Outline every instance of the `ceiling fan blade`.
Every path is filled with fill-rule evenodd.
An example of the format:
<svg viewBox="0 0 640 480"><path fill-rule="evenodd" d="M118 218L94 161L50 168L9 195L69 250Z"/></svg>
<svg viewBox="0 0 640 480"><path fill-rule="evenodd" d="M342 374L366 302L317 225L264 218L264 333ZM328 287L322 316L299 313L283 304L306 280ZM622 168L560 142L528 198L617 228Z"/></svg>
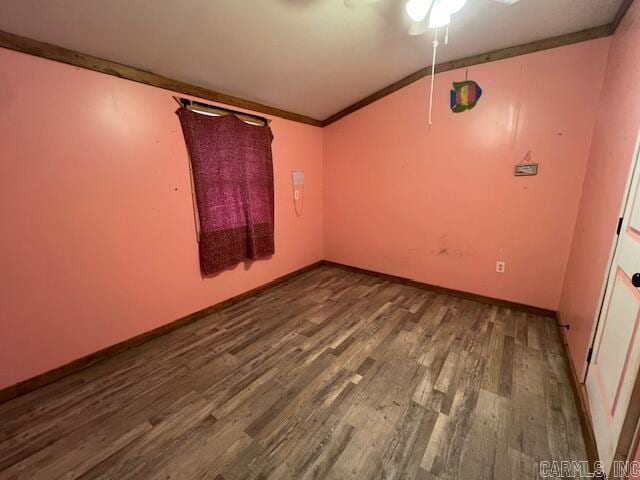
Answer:
<svg viewBox="0 0 640 480"><path fill-rule="evenodd" d="M410 14L406 14L409 22L408 34L412 36L417 36L422 35L429 30L430 15L437 1L431 0L422 0L424 9L423 13L425 14L423 20L416 20L412 19Z"/></svg>
<svg viewBox="0 0 640 480"><path fill-rule="evenodd" d="M344 0L345 7L346 6L351 8L363 6L371 4L376 3L381 0Z"/></svg>
<svg viewBox="0 0 640 480"><path fill-rule="evenodd" d="M513 5L519 1L520 0L494 0L495 2L507 5Z"/></svg>

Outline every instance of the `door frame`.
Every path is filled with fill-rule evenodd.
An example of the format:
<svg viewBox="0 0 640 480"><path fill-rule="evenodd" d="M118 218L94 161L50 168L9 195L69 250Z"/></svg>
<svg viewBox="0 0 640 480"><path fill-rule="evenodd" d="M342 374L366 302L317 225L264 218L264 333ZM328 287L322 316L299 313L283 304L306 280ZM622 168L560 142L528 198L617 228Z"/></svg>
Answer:
<svg viewBox="0 0 640 480"><path fill-rule="evenodd" d="M623 461L632 460L640 444L640 371L635 379L630 404L625 415L621 432L617 444L613 459ZM632 199L632 193L640 192L640 129L637 135L625 188L618 215L618 219L623 219L619 225L622 229L627 226L629 219L625 217L625 212L630 206ZM613 236L606 268L602 284L597 308L594 317L589 346L589 350L593 351L595 343L607 293L607 288L611 275L615 274L614 260L619 243L620 235L616 230ZM585 385L590 365L588 354L584 357L580 384ZM622 479L627 477L610 477Z"/></svg>
<svg viewBox="0 0 640 480"><path fill-rule="evenodd" d="M595 342L606 295L607 291L607 287L611 274L615 272L613 261L615 256L619 241L619 237L618 233L614 231L606 268L602 283L596 311L594 315L590 338L589 348L593 349ZM638 183L639 178L634 178L636 171L640 171L640 130L639 130L632 156L632 160L630 165L623 196L618 214L618 219L624 218L625 211L628 205L631 192ZM589 362L587 362L587 355L584 356L580 379L580 383L584 384L586 380L589 368Z"/></svg>

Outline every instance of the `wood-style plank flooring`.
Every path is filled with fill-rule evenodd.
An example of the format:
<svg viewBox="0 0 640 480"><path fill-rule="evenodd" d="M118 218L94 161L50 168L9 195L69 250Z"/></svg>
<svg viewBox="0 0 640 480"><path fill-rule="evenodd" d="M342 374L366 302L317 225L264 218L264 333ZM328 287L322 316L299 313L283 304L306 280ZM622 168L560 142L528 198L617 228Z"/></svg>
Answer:
<svg viewBox="0 0 640 480"><path fill-rule="evenodd" d="M557 330L552 319L439 294L332 267L320 267L212 315L0 406L0 479L36 478L127 479L379 479L537 479L539 460L586 460L584 443Z"/></svg>

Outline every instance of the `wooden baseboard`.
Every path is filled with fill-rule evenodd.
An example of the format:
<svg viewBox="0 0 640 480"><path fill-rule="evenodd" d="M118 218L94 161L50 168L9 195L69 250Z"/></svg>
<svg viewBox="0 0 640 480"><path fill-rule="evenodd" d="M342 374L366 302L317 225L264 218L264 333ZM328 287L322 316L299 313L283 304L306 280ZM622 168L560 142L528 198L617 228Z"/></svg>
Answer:
<svg viewBox="0 0 640 480"><path fill-rule="evenodd" d="M320 261L275 279L265 284L233 297L162 326L141 334L78 359L59 367L0 390L0 404L25 394L98 363L141 344L173 331L200 319L207 315L262 292L272 287L285 282L301 274L320 266L324 263Z"/></svg>
<svg viewBox="0 0 640 480"><path fill-rule="evenodd" d="M558 325L559 333L563 347L563 353L579 417L589 463L593 472L595 463L599 460L593 427L587 399L585 387L578 379L575 367L569 353L565 329L560 327L561 323L560 318L557 312L523 304L498 299L428 284L409 279L325 260L322 264L355 272L379 277L388 280L443 294L500 306L554 318Z"/></svg>
<svg viewBox="0 0 640 480"><path fill-rule="evenodd" d="M583 383L579 381L574 363L569 352L565 329L561 327L562 323L559 313L556 313L555 317L561 337L565 362L569 376L576 405L578 411L587 453L588 460L593 472L595 463L599 460L593 425L588 404L586 389Z"/></svg>
<svg viewBox="0 0 640 480"><path fill-rule="evenodd" d="M491 304L535 314L554 318L557 322L562 345L564 357L575 401L579 416L589 463L593 471L595 463L599 460L595 438L584 385L578 379L576 370L568 350L565 330L560 327L561 322L558 313L547 309L489 297L433 285L401 277L325 260L322 264L362 274L370 275L434 292L489 304Z"/></svg>
<svg viewBox="0 0 640 480"><path fill-rule="evenodd" d="M160 336L164 335L198 320L214 312L262 292L272 287L285 282L301 274L323 265L331 266L359 273L372 275L388 280L443 294L520 310L540 315L557 317L555 312L535 307L432 285L396 276L323 260L285 275L265 284L150 331L126 340L14 385L0 390L0 404L25 394L84 369ZM585 398L581 393L581 388L568 352L565 339L563 337L564 354L581 423L589 460L592 466L598 458L593 430Z"/></svg>
<svg viewBox="0 0 640 480"><path fill-rule="evenodd" d="M547 309L490 297L434 285L402 277L361 268L326 260L322 264L339 268L358 273L376 276L391 281L398 282L403 284L446 295L453 296L470 300L504 307L538 315L550 317L555 317L556 312Z"/></svg>

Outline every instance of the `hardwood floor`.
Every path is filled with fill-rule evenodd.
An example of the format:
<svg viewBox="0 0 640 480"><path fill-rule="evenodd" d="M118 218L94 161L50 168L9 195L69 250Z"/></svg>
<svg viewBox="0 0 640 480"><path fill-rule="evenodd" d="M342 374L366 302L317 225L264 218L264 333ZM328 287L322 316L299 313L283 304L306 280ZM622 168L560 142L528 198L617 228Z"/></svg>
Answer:
<svg viewBox="0 0 640 480"><path fill-rule="evenodd" d="M557 330L552 319L439 294L332 267L318 268L201 320L0 406L0 478L165 479L323 479L386 478L409 479L537 479L539 460L586 460L586 453Z"/></svg>

